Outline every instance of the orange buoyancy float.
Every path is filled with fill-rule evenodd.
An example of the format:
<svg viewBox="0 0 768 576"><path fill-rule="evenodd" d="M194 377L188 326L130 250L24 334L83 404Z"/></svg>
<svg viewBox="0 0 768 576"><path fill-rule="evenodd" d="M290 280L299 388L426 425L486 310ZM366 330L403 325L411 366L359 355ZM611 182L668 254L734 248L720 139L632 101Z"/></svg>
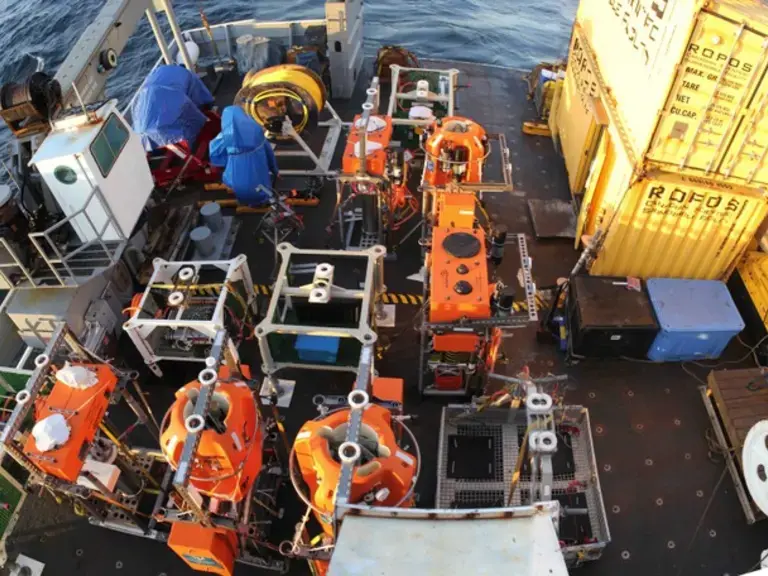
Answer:
<svg viewBox="0 0 768 576"><path fill-rule="evenodd" d="M478 183L482 181L483 168L488 152L488 138L485 130L480 124L469 119L456 116L436 120L430 129L431 133L426 140L424 147L427 156L425 164L424 181L427 185L442 186L453 182L464 183Z"/></svg>
<svg viewBox="0 0 768 576"><path fill-rule="evenodd" d="M354 503L362 501L381 506L412 506L412 498L407 498L412 489L417 470L417 458L399 447L392 426L391 412L379 405L370 405L365 409L359 440L361 455L353 473L350 501ZM313 505L323 514L332 515L341 468L337 448L345 441L349 410L338 410L321 419L306 422L295 438L294 449L302 476L309 488ZM331 526L322 518L318 518L326 533L332 534Z"/></svg>
<svg viewBox="0 0 768 576"><path fill-rule="evenodd" d="M258 410L251 391L243 380L228 380L230 374L226 366L219 370L219 376L191 469L190 484L203 494L226 501L238 502L244 498L261 470L264 433ZM167 460L175 470L178 466L187 433L185 421L192 413L200 391L201 382L193 381L179 389L175 394L176 399L166 415L167 426L161 431L161 448Z"/></svg>

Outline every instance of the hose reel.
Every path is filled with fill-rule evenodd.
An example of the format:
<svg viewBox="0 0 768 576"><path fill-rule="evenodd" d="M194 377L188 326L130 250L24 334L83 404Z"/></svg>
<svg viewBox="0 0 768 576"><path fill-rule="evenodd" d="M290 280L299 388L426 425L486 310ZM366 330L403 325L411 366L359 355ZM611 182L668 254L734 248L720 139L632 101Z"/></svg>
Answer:
<svg viewBox="0 0 768 576"><path fill-rule="evenodd" d="M283 133L282 127L285 117L289 119L296 133L300 134L317 126L319 113L324 108L327 96L325 85L320 77L308 68L293 64L287 64L256 71L251 71L245 77L242 87L235 97L235 104L243 109L264 128L268 138L278 140L291 139Z"/></svg>

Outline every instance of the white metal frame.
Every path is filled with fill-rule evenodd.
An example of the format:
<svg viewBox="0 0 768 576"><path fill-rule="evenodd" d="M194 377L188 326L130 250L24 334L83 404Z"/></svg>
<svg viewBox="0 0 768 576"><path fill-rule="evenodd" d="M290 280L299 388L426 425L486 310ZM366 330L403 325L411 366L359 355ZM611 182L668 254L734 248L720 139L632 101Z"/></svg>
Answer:
<svg viewBox="0 0 768 576"><path fill-rule="evenodd" d="M225 306L231 283L241 281L247 294L246 303L255 316L257 312L256 295L245 255L240 255L231 260L215 261L170 262L157 258L154 262L154 271L136 311L123 327L141 354L149 368L158 376L163 376L158 364L161 360L205 362L204 356L199 358L181 354L177 355L157 355L151 344L151 334L158 329L174 330L186 328L204 336L213 342L218 332L225 330ZM220 286L214 311L210 318L202 320L186 319L182 317L188 307L183 303L179 305L173 318L138 318L139 314L145 307L152 292L162 286L162 291L167 292L169 286L186 295L194 292L194 287L198 282L200 269L204 267L212 267L224 272L224 279L213 283ZM187 282L178 282L177 274L184 268L194 269L194 274ZM231 339L227 339L227 343L233 356L238 357Z"/></svg>
<svg viewBox="0 0 768 576"><path fill-rule="evenodd" d="M383 261L387 250L382 246L375 246L363 251L306 250L294 248L290 243L282 243L277 246L277 252L281 255L282 259L276 282L265 317L255 330L262 358L262 370L268 377L285 368L302 368L307 369L358 372L358 366L345 366L305 363L276 362L269 347L268 336L273 333L299 335L303 334L357 339L362 347L375 345L377 335L372 328L372 319L378 300L378 295L384 292L383 277ZM310 326L275 323L272 319L276 317L281 298L288 299L292 297L308 298L313 288L312 283L298 287L292 287L287 283L291 261L293 255L311 255L335 258L355 258L366 261L366 273L362 288L358 290L347 290L334 285L329 286L331 300L360 301L360 315L358 327L353 328Z"/></svg>
<svg viewBox="0 0 768 576"><path fill-rule="evenodd" d="M326 100L325 109L331 115L330 119L317 122L319 128L327 128L327 133L319 154L315 153L309 145L294 128L291 122L287 119L283 122L282 131L282 136L291 138L302 150L287 150L281 149L281 143L277 142L274 146L274 152L279 162L280 158L305 158L311 160L314 164L314 169L286 169L280 168L281 175L292 176L324 176L329 177L334 176L338 173L330 168L341 134L343 122L331 104Z"/></svg>
<svg viewBox="0 0 768 576"><path fill-rule="evenodd" d="M387 115L391 117L393 125L399 125L425 127L433 125L434 119L427 119L423 120L406 118L394 118L396 110L398 101L437 102L448 105L447 117L453 116L455 109L455 93L458 87L458 81L459 69L448 69L410 68L392 64L391 69L391 84L393 88L390 94ZM431 94L424 98L415 96L416 91L403 93L397 91L400 75L404 72L415 72L422 73L426 72L435 73L448 78L449 84L448 96L443 96L439 94Z"/></svg>

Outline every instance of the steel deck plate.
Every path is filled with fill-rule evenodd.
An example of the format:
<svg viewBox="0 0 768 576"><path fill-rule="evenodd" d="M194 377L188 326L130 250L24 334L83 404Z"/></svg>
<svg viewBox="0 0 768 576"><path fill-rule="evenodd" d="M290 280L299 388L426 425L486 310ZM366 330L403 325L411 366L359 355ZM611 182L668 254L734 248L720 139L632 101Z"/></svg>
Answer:
<svg viewBox="0 0 768 576"><path fill-rule="evenodd" d="M662 365L605 360L566 366L554 345L537 343L535 323L504 340L507 361L496 370L513 376L526 365L534 376L550 373L568 373L572 378L564 388L567 403L589 408L595 451L612 539L601 559L579 569L580 576L737 576L755 564L768 544L768 523L747 524L729 479L719 483L726 464L709 460L705 432L711 426L695 380L675 364ZM548 139L521 135L520 122L533 118L533 103L526 99L526 85L520 71L474 64L430 60L424 66L460 69L460 84L472 86L459 93L459 113L483 124L489 131L506 133L514 167L515 193L488 193L484 199L488 212L514 232L527 235L535 280L541 289L554 285L557 278L568 274L579 255L567 242L536 241L527 203L528 199L571 200L563 162ZM115 575L138 574L194 575L164 544L96 528L63 512L47 497L33 515L25 514L16 530L13 549L45 562L49 576L77 574ZM439 425L444 402L438 399L420 400L414 389L417 376L417 335L409 329L418 307L411 312L399 311L396 327L379 331L389 339L389 347L375 366L379 374L406 379L405 411L420 416L413 424L424 459L424 470L417 486L420 508L435 505ZM288 371L280 377L297 381L290 409L284 411L287 434L292 438L304 421L317 415L311 400L315 394L348 394L353 375L317 376ZM260 243L254 227L260 216L246 213L232 254L247 253L256 283L269 284L273 261L270 243ZM397 250L397 260L385 263L385 278L389 293L413 293L420 285L406 278L421 269L421 255L415 234ZM308 226L297 242L300 246L325 247L329 240L326 230L335 205L335 188L330 182L324 189L319 207L298 209ZM163 415L177 388L193 378L200 366L180 363L166 367L164 380L148 379L146 386L158 415ZM304 509L288 488L279 499L285 510L282 537L289 537ZM366 80L362 77L354 100L334 105L344 120L352 120L362 101ZM509 247L499 275L514 285L519 267L514 249ZM230 104L240 79L225 77L216 96L222 105ZM207 196L203 189L191 186L171 202L197 201ZM246 341L240 349L244 361L258 367L256 343ZM746 350L732 343L725 359L742 359ZM309 575L306 563L294 561L289 574ZM235 576L269 573L238 565ZM125 361L134 367L142 365L125 344ZM688 367L702 379L709 370ZM339 242L337 228L331 242Z"/></svg>

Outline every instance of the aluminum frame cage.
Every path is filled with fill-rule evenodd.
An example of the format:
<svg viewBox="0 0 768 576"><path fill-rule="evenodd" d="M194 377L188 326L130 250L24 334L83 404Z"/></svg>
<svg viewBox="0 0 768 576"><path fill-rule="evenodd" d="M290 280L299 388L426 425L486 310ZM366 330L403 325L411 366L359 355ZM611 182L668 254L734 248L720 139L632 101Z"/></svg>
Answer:
<svg viewBox="0 0 768 576"><path fill-rule="evenodd" d="M188 329L186 336L195 337L212 345L218 332L230 328L226 316L228 296L235 296L254 318L258 312L256 295L246 256L240 255L230 260L170 262L160 259L153 260L154 271L137 308L130 319L122 326L141 354L148 367L158 376L163 376L158 364L160 360L204 362L208 354L195 354L193 350L179 350L177 354L166 349L160 350L160 346L165 336L179 330ZM153 303L158 292L162 292L162 299L166 300L168 290L182 298L180 302L174 306L177 310L173 318L156 318L148 307ZM212 313L200 319L195 311L200 309L193 300L201 295L216 300ZM234 348L229 351L237 358L237 353L230 337L228 345ZM212 282L207 279L211 274L216 277ZM203 306L210 309L210 303Z"/></svg>
<svg viewBox="0 0 768 576"><path fill-rule="evenodd" d="M490 408L480 411L473 405L451 404L443 407L439 434L436 508L453 509L454 500L461 494L467 508L491 511L500 509L486 506L490 495L497 494L506 502L510 498L511 478L517 468L520 455L520 436L529 425L530 414L527 409ZM588 409L579 405L553 406L552 413L558 428L564 425L572 430L571 443L567 448L573 453L574 469L566 472L559 468L550 468L551 500L570 495L579 496L584 500L588 522L592 531L593 542L564 544L561 550L568 566L573 567L599 559L611 539L599 476ZM494 437L494 468L500 472L493 481L462 479L450 474L449 456L451 439L457 436L471 436ZM530 501L537 479L529 472L521 474L511 498L511 505L515 508L539 505ZM560 504L559 522L567 514ZM528 446L528 456L532 455Z"/></svg>
<svg viewBox="0 0 768 576"><path fill-rule="evenodd" d="M374 330L376 309L379 304L379 295L386 291L383 282L383 263L387 248L377 245L361 251L347 251L299 249L288 243L281 243L276 248L282 259L270 301L263 320L257 326L255 331L262 359L262 372L268 376L286 368L298 368L357 372L360 352L350 354L355 360L347 365L339 365L297 361L280 361L274 345L276 335L298 336L303 335L336 337L356 340L362 348L377 342L377 335ZM357 259L366 265L361 289L343 288L332 283L329 287L331 302L359 303L358 323L355 327L307 325L284 323L286 311L291 307L293 298L308 300L314 287L312 283L291 287L289 278L292 262L299 256L312 256L325 257L335 261Z"/></svg>

